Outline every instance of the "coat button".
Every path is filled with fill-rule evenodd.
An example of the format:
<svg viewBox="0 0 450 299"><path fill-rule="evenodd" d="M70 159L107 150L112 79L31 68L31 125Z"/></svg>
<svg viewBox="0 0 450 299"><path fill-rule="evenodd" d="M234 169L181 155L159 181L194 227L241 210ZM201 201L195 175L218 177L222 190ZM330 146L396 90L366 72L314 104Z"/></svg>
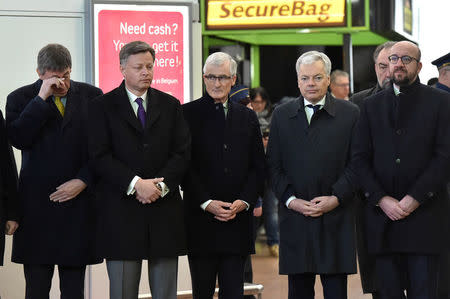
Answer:
<svg viewBox="0 0 450 299"><path fill-rule="evenodd" d="M370 195L370 193L369 192L365 192L364 195L367 199Z"/></svg>
<svg viewBox="0 0 450 299"><path fill-rule="evenodd" d="M227 148L227 144L224 144L224 149L227 150L228 146Z"/></svg>
<svg viewBox="0 0 450 299"><path fill-rule="evenodd" d="M400 164L401 162L400 158L397 158L395 161L396 164Z"/></svg>
<svg viewBox="0 0 450 299"><path fill-rule="evenodd" d="M149 145L148 143L144 143L143 145L144 149L146 149L150 146Z"/></svg>
<svg viewBox="0 0 450 299"><path fill-rule="evenodd" d="M219 108L220 107L216 105L215 109L216 108L217 111Z"/></svg>
<svg viewBox="0 0 450 299"><path fill-rule="evenodd" d="M399 135L403 134L402 133L402 131L403 130L400 129L396 130L396 134Z"/></svg>
<svg viewBox="0 0 450 299"><path fill-rule="evenodd" d="M224 168L224 172L227 173L228 172L228 168Z"/></svg>
<svg viewBox="0 0 450 299"><path fill-rule="evenodd" d="M430 197L430 198L434 196L434 193L430 191L430 192L427 193L428 197Z"/></svg>

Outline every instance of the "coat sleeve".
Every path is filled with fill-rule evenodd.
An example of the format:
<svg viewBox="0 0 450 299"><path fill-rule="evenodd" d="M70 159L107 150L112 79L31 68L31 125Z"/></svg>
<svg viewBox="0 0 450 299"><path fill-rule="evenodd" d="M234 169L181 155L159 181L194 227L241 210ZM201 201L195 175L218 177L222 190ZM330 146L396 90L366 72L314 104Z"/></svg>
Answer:
<svg viewBox="0 0 450 299"><path fill-rule="evenodd" d="M450 97L446 94L440 103L440 106L438 110L438 117L436 130L434 138L434 147L433 156L428 166L417 179L408 192L411 196L422 204L431 198L448 182L450 170L450 124L449 120L450 110Z"/></svg>
<svg viewBox="0 0 450 299"><path fill-rule="evenodd" d="M88 149L90 162L94 171L97 176L104 178L113 186L115 186L125 194L130 183L136 174L133 171L123 163L114 157L111 138L112 133L109 126L106 109L103 105L103 101L106 100L103 96L95 99L89 106L88 117L89 127L91 131L88 137Z"/></svg>
<svg viewBox="0 0 450 299"><path fill-rule="evenodd" d="M367 113L367 106L365 102L361 107L361 112L356 132L356 137L352 147L352 160L351 165L358 178L358 182L361 188L364 190L365 196L371 205L376 206L381 198L387 195L386 193L377 179L371 165L373 158L373 147L371 134L371 130Z"/></svg>
<svg viewBox="0 0 450 299"><path fill-rule="evenodd" d="M3 191L1 200L4 200L6 203L5 208L6 206L6 220L10 220L19 221L18 204L17 179L17 170L13 153L12 149L8 143L6 133L5 122L2 114L0 110L0 149L1 169L0 167L2 181L1 182L2 185L1 190Z"/></svg>
<svg viewBox="0 0 450 299"><path fill-rule="evenodd" d="M281 138L280 125L281 119L280 110L276 109L273 114L269 139L267 153L268 157L269 169L272 185L273 190L277 198L284 204L290 196L294 195L294 191L292 185L287 176L283 167L281 146Z"/></svg>
<svg viewBox="0 0 450 299"><path fill-rule="evenodd" d="M352 150L352 145L355 141L356 130L359 116L359 108L353 114L353 125L351 129L350 140L347 160L346 167L344 171L336 182L332 187L333 193L338 199L340 203L345 205L354 198L355 193L357 189L357 177L355 172L351 164L352 159L352 155L351 148Z"/></svg>
<svg viewBox="0 0 450 299"><path fill-rule="evenodd" d="M178 187L187 168L189 163L191 146L191 139L189 130L184 118L181 106L177 100L175 111L174 123L172 127L171 136L171 148L168 159L165 165L158 173L157 177L164 177L164 182L170 190L177 191L178 193Z"/></svg>
<svg viewBox="0 0 450 299"><path fill-rule="evenodd" d="M37 95L32 99L23 107L23 103L27 102L26 95L19 92L11 93L7 98L6 111L6 123L9 140L13 146L21 150L30 148L39 137L44 126L48 118L52 116L52 111L50 105Z"/></svg>
<svg viewBox="0 0 450 299"><path fill-rule="evenodd" d="M250 111L250 125L252 134L251 135L252 140L248 152L249 157L248 160L250 164L248 173L247 180L240 194L240 199L246 201L252 207L255 205L259 195L261 195L263 192L265 177L265 157L261 134L258 120L255 113L252 111Z"/></svg>

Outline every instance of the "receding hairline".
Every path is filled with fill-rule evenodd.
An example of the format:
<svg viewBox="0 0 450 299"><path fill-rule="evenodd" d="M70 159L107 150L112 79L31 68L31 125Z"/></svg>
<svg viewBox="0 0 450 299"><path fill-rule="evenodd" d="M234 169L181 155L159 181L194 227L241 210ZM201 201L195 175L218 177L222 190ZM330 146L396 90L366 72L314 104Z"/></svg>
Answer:
<svg viewBox="0 0 450 299"><path fill-rule="evenodd" d="M421 53L420 49L417 44L413 43L414 42L403 40L405 41L400 41L395 43L390 49L391 51L395 49L395 47L398 47L404 45L410 48L415 50L416 52L417 57L413 57L416 58L420 63L421 57Z"/></svg>

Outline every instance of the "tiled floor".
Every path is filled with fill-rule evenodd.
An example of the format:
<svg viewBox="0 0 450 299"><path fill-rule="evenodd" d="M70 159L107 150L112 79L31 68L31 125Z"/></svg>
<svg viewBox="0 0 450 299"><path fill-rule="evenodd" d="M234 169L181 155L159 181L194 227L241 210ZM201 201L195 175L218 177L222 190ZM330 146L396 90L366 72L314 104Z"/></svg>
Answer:
<svg viewBox="0 0 450 299"><path fill-rule="evenodd" d="M256 255L252 256L253 271L254 283L262 284L264 287L262 299L287 299L288 289L287 276L278 274L278 258L270 256L266 245L258 241L256 248ZM348 299L370 299L371 295L364 295L362 292L359 275L349 275L348 286ZM322 288L320 283L320 279L317 279L315 288L316 292L316 299L323 299Z"/></svg>

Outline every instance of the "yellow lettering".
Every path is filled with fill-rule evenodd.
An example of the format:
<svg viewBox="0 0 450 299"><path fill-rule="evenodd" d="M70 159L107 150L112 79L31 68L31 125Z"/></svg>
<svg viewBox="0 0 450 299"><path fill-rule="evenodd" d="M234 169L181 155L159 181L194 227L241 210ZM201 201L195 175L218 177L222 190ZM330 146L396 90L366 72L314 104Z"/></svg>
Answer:
<svg viewBox="0 0 450 299"><path fill-rule="evenodd" d="M306 12L306 15L316 15L316 5L312 4L310 4Z"/></svg>
<svg viewBox="0 0 450 299"><path fill-rule="evenodd" d="M221 18L226 18L230 15L230 11L226 6L231 4L224 4L220 6L222 7L221 8L224 13L226 14L223 15L218 16Z"/></svg>
<svg viewBox="0 0 450 299"><path fill-rule="evenodd" d="M318 17L319 22L324 22L329 19L329 17L328 13L331 7L331 4L322 4L320 8L320 13L319 19Z"/></svg>
<svg viewBox="0 0 450 299"><path fill-rule="evenodd" d="M250 9L254 9L256 7L252 6L248 6L250 7L247 7L245 11L245 15L248 17L252 17L255 15L250 14Z"/></svg>
<svg viewBox="0 0 450 299"><path fill-rule="evenodd" d="M282 16L287 16L289 12L289 6L287 5L282 5L279 10L279 15Z"/></svg>
<svg viewBox="0 0 450 299"><path fill-rule="evenodd" d="M233 16L236 17L242 17L243 8L242 6L238 6L234 8L233 12Z"/></svg>
<svg viewBox="0 0 450 299"><path fill-rule="evenodd" d="M305 4L305 2L303 1L294 1L293 5L292 14L292 15L296 16L303 15L303 8Z"/></svg>
<svg viewBox="0 0 450 299"><path fill-rule="evenodd" d="M277 10L275 9L279 6L277 5L272 5L271 8L270 16L273 16L274 10Z"/></svg>

